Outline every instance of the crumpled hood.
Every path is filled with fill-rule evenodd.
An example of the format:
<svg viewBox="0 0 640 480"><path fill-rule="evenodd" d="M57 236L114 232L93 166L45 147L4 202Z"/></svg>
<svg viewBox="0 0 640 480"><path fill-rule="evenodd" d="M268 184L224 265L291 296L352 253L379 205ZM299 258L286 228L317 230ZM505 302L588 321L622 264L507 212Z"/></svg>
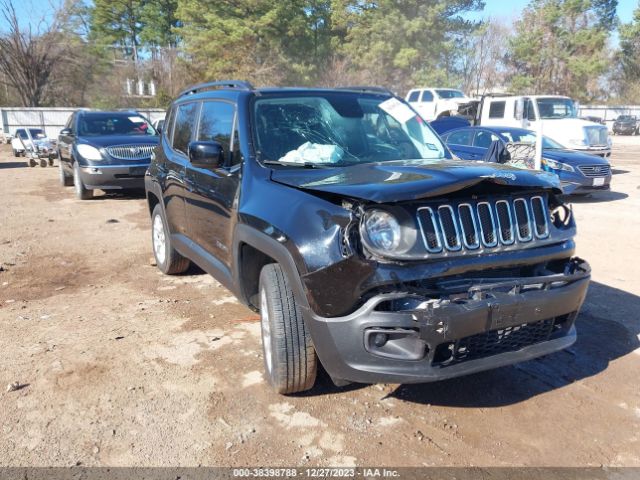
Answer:
<svg viewBox="0 0 640 480"><path fill-rule="evenodd" d="M272 180L279 183L301 189L325 192L380 203L413 200L434 197L444 195L485 182L515 187L555 189L560 194L560 184L557 176L546 172L518 169L493 163L445 160L419 160L361 164L352 166L315 169L293 168L272 170Z"/></svg>

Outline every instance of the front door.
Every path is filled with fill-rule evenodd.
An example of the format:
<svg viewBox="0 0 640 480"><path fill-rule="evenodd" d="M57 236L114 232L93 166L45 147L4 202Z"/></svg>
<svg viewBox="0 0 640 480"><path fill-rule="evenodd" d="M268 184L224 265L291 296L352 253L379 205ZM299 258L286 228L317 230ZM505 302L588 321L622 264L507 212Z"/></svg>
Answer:
<svg viewBox="0 0 640 480"><path fill-rule="evenodd" d="M222 264L228 272L231 264L232 253L231 249L233 230L236 221L235 215L239 190L240 172L240 153L237 147L238 141L235 125L235 104L223 101L206 101L202 104L198 129L195 137L196 141L215 141L221 144L223 149L224 163L218 168L202 168L187 164L187 187L186 208L189 237L210 256L209 260Z"/></svg>

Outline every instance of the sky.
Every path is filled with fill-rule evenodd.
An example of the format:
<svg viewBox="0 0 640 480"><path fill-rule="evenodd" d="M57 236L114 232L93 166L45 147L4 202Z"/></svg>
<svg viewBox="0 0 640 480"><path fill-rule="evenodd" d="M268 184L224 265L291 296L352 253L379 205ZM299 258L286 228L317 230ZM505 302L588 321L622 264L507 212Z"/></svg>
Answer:
<svg viewBox="0 0 640 480"><path fill-rule="evenodd" d="M489 17L493 17L510 19L518 17L521 12L530 0L485 0L485 8L483 12L478 12L470 17L478 19ZM27 20L31 15L37 21L51 11L51 4L57 5L61 3L61 0L14 0L14 4L18 12L20 18ZM618 9L618 15L621 21L626 23L631 21L634 9L639 6L639 0L619 0ZM6 23L3 18L0 21L0 29L4 30Z"/></svg>

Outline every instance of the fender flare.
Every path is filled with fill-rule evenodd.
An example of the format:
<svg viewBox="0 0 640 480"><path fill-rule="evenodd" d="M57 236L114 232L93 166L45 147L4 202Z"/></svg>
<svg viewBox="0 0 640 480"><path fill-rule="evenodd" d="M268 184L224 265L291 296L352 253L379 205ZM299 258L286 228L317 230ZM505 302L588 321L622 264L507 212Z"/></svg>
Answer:
<svg viewBox="0 0 640 480"><path fill-rule="evenodd" d="M299 306L305 309L309 309L309 303L303 285L298 267L293 257L287 248L281 243L264 233L246 224L238 224L236 227L233 251L235 265L240 266L240 244L247 244L274 259L284 269L293 291L295 299ZM242 287L242 282L240 278L240 269L236 267L234 273L234 282L237 286L237 292L242 296L244 301L248 303Z"/></svg>

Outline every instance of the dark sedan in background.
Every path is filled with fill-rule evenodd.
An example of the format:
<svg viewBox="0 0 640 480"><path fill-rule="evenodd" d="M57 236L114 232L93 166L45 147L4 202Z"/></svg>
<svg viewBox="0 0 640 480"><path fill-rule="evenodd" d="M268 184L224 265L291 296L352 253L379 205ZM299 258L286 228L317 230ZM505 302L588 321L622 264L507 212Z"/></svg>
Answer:
<svg viewBox="0 0 640 480"><path fill-rule="evenodd" d="M637 135L639 132L638 124L638 120L636 116L628 115L619 115L613 125L613 134L632 135Z"/></svg>
<svg viewBox="0 0 640 480"><path fill-rule="evenodd" d="M542 169L559 175L564 194L586 194L599 190L609 190L611 180L611 168L609 163L605 158L567 149L549 138L543 137L543 156ZM504 143L514 142L533 143L536 139L535 132L525 129L502 127L463 127L444 132L440 135L454 154L459 157L466 160L483 160L493 141L498 141Z"/></svg>
<svg viewBox="0 0 640 480"><path fill-rule="evenodd" d="M60 180L63 186L74 185L77 198L84 200L91 198L95 189L107 190L118 189L144 189L144 176L151 159L152 153L159 141L158 134L147 119L135 111L118 111L112 112L79 110L71 116L58 138L58 154L60 162Z"/></svg>

